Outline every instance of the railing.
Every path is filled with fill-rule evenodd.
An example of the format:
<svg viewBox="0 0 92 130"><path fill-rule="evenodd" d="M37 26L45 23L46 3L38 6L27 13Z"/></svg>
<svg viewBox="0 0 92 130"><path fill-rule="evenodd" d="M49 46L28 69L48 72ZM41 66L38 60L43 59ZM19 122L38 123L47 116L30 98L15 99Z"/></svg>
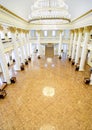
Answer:
<svg viewBox="0 0 92 130"><path fill-rule="evenodd" d="M40 42L42 43L46 42L45 43L51 42L55 43L59 43L60 39L59 37L40 37ZM34 42L38 40L37 37L33 37L29 40L34 43ZM63 38L63 42L69 43L70 39L68 38Z"/></svg>
<svg viewBox="0 0 92 130"><path fill-rule="evenodd" d="M44 39L49 40L51 40L56 39L54 40L59 40L59 37L40 37L40 40L46 40ZM32 37L31 40L38 40L38 38L36 37Z"/></svg>
<svg viewBox="0 0 92 130"><path fill-rule="evenodd" d="M4 38L0 40L3 42L1 43L5 44L9 42L12 42L12 38L8 38L7 40Z"/></svg>

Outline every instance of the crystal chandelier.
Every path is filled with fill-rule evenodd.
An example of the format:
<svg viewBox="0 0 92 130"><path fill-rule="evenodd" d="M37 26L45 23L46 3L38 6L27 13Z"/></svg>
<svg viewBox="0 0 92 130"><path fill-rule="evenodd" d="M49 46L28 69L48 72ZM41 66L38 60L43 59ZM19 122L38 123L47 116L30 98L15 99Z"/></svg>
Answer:
<svg viewBox="0 0 92 130"><path fill-rule="evenodd" d="M41 24L59 24L68 23L70 22L70 18L71 16L68 11L68 7L65 3L64 0L37 0L31 7L31 12L29 16L29 21L30 23Z"/></svg>

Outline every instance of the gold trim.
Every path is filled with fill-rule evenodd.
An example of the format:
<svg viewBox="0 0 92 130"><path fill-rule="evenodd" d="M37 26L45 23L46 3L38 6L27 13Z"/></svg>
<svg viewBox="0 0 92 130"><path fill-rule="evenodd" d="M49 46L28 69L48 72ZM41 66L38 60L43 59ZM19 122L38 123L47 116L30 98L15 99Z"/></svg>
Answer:
<svg viewBox="0 0 92 130"><path fill-rule="evenodd" d="M82 33L84 29L85 28L80 28L79 27L78 32L81 32Z"/></svg>
<svg viewBox="0 0 92 130"><path fill-rule="evenodd" d="M74 33L74 30L70 30L71 33Z"/></svg>
<svg viewBox="0 0 92 130"><path fill-rule="evenodd" d="M22 32L22 29L21 28L17 28L17 32L20 33Z"/></svg>
<svg viewBox="0 0 92 130"><path fill-rule="evenodd" d="M85 33L86 32L90 32L92 28L92 26L87 26L85 27L84 28Z"/></svg>
<svg viewBox="0 0 92 130"><path fill-rule="evenodd" d="M1 9L16 17L23 21L27 23L28 23L30 22L17 15L5 7L0 4L0 9ZM72 21L70 21L70 23L74 22L83 17L87 15L88 14L92 13L92 10L89 10L89 11L80 16ZM35 25L35 24L34 23L34 25Z"/></svg>
<svg viewBox="0 0 92 130"><path fill-rule="evenodd" d="M22 29L22 32L26 34L29 33L29 30Z"/></svg>
<svg viewBox="0 0 92 130"><path fill-rule="evenodd" d="M22 18L11 11L6 8L0 4L0 9L1 9L5 11L14 16L22 20L23 21L28 23L28 21Z"/></svg>
<svg viewBox="0 0 92 130"><path fill-rule="evenodd" d="M46 20L59 20L57 19L62 20L64 20L70 22L71 22L70 19L66 18L61 17L63 18L58 17L54 18L55 17L51 18L36 18L29 20L30 23L35 21Z"/></svg>
<svg viewBox="0 0 92 130"><path fill-rule="evenodd" d="M3 28L2 25L0 25L0 29L2 32Z"/></svg>
<svg viewBox="0 0 92 130"><path fill-rule="evenodd" d="M80 16L72 21L70 22L74 22L83 17L87 15L88 14L92 13L92 10L89 10L89 11Z"/></svg>
<svg viewBox="0 0 92 130"><path fill-rule="evenodd" d="M9 27L8 30L13 33L17 32L16 31L16 27Z"/></svg>

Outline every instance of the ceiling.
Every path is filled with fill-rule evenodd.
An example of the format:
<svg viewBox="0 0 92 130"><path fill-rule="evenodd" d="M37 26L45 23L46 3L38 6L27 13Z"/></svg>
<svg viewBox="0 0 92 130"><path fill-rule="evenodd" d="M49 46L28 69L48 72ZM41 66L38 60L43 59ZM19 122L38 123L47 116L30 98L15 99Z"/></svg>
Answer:
<svg viewBox="0 0 92 130"><path fill-rule="evenodd" d="M2 5L14 13L23 18L26 20L28 20L28 17L30 13L30 11L31 5L37 0L0 0L0 4ZM69 7L69 12L71 15L71 20L72 20L80 16L88 11L92 9L92 1L90 0L65 0L66 3Z"/></svg>

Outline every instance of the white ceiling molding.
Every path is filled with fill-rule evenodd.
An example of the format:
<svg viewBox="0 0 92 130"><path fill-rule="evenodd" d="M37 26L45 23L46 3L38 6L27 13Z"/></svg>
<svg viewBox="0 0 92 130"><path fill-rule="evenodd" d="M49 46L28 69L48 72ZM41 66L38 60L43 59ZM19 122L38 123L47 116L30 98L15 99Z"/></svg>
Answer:
<svg viewBox="0 0 92 130"><path fill-rule="evenodd" d="M27 22L22 20L23 19L19 19L19 18L14 16L6 11L0 8L0 23L4 25L13 26L23 28L25 28L23 29L27 28L28 24Z"/></svg>
<svg viewBox="0 0 92 130"><path fill-rule="evenodd" d="M89 11L85 14L72 22L72 24L74 28L78 28L88 26L92 26L92 10Z"/></svg>
<svg viewBox="0 0 92 130"><path fill-rule="evenodd" d="M27 21L20 19L22 18L18 18L15 14L15 16L12 14L8 12L7 13L7 9L5 10L4 10L0 8L0 23L2 24L6 24L10 26L11 25L17 27L26 29L39 30L60 30L69 29L67 30L71 29L78 28L86 26L92 25L92 10L88 12L91 12L89 13L85 13L87 14L82 16L84 17L81 17L78 19L72 22L72 23L60 25L51 25L53 26L49 25L40 25L30 24L26 22Z"/></svg>

